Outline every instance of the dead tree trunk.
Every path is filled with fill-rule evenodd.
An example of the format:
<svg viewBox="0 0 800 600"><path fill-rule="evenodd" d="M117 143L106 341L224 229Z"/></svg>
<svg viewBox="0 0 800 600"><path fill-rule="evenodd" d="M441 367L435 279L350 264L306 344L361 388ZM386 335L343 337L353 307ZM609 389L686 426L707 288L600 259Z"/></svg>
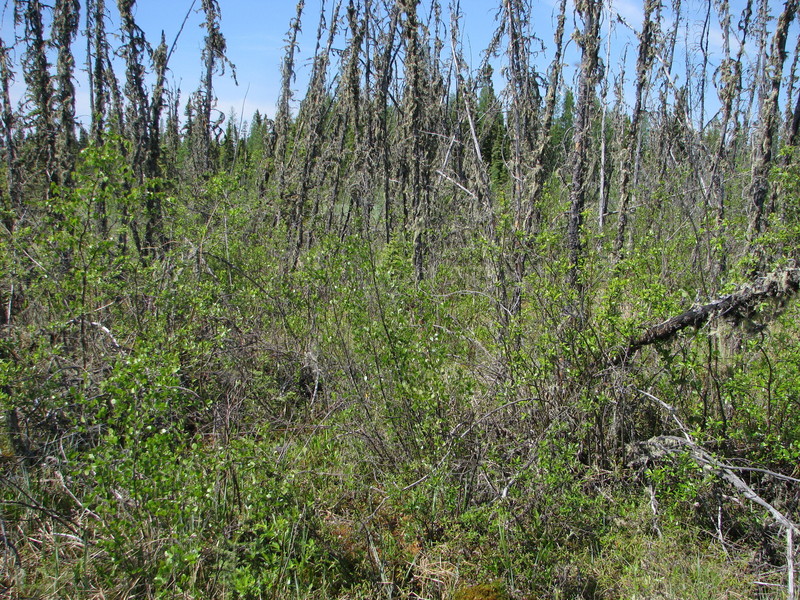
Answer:
<svg viewBox="0 0 800 600"><path fill-rule="evenodd" d="M570 185L567 239L569 262L568 281L573 288L581 289L580 277L583 258L582 230L587 192L587 174L590 160L589 153L591 142L591 121L598 73L601 17L603 4L602 0L577 0L576 10L584 25L583 31L575 34L581 50L581 62L572 156L571 160L572 180Z"/></svg>
<svg viewBox="0 0 800 600"><path fill-rule="evenodd" d="M291 22L286 41L286 53L282 62L281 69L282 80L280 97L277 108L275 123L276 143L274 149L273 162L278 174L277 188L280 197L284 192L287 170L287 157L289 145L290 127L291 122L290 105L293 96L292 85L295 78L295 53L297 49L297 38L301 30L301 22L305 1L299 0L296 9L296 16ZM280 214L276 214L276 221L281 218ZM280 212L280 202L277 208ZM265 177L269 179L269 173Z"/></svg>
<svg viewBox="0 0 800 600"><path fill-rule="evenodd" d="M566 18L566 0L560 0L556 31L554 37L555 47L554 56L549 68L547 91L544 102L544 110L540 133L532 160L533 170L528 206L525 216L524 231L530 236L539 226L540 216L539 205L546 180L550 173L545 167L544 156L549 143L562 79L562 67L563 41Z"/></svg>
<svg viewBox="0 0 800 600"><path fill-rule="evenodd" d="M28 97L34 102L34 123L36 142L43 152L41 164L42 171L47 175L48 183L57 182L57 176L54 169L56 150L56 130L53 106L54 91L47 54L47 46L44 36L43 7L39 0L29 0L24 3L20 0L15 1L15 18L24 24L24 34L27 46L23 56L24 78L27 88ZM50 193L48 184L45 193Z"/></svg>
<svg viewBox="0 0 800 600"><path fill-rule="evenodd" d="M123 44L122 51L126 66L126 81L124 92L128 102L127 128L132 147L131 164L140 182L144 176L144 165L148 144L148 99L145 89L145 67L144 62L147 49L147 44L144 33L136 23L133 13L135 0L117 0L118 7L120 14Z"/></svg>
<svg viewBox="0 0 800 600"><path fill-rule="evenodd" d="M55 143L57 180L62 183L67 183L71 178L71 173L74 167L77 138L75 134L75 89L73 81L74 61L71 46L76 36L79 22L79 4L77 0L57 0L54 5L53 19L53 41L57 48L56 76L57 86L55 97L58 114L58 124Z"/></svg>
<svg viewBox="0 0 800 600"><path fill-rule="evenodd" d="M731 56L730 41L731 16L728 0L723 0L718 3L723 39L723 47L724 59L717 72L717 92L721 107L721 118L719 138L712 158L710 196L713 213L713 225L709 260L715 289L727 267L726 260L727 254L725 228L726 194L726 178L732 171L733 165L730 159L731 147L735 145L738 131L738 121L735 114L735 104L742 92L742 61L751 13L749 1L746 7L740 24L741 32L741 43L735 58Z"/></svg>
<svg viewBox="0 0 800 600"><path fill-rule="evenodd" d="M673 0L673 26L666 34L661 45L662 49L658 57L659 63L659 70L662 74L659 92L659 103L660 127L658 127L658 138L656 142L661 151L659 158L659 176L662 180L666 179L668 170L671 162L672 150L677 141L672 126L673 117L670 99L675 93L674 82L672 74L675 52L679 29L682 23L682 0Z"/></svg>
<svg viewBox="0 0 800 600"><path fill-rule="evenodd" d="M88 0L86 4L86 40L87 44L86 57L86 69L88 81L91 123L90 128L91 139L97 144L101 143L104 124L106 105L106 93L104 77L105 54L107 50L107 44L105 36L105 9L104 0Z"/></svg>
<svg viewBox="0 0 800 600"><path fill-rule="evenodd" d="M379 149L384 209L384 228L386 243L391 240L394 230L394 216L395 208L392 196L391 149L389 120L390 104L390 87L395 68L396 40L400 17L399 0L389 10L388 23L374 22L374 27L370 36L374 43L375 50L374 67L376 87L374 105L377 116L377 128L375 139Z"/></svg>
<svg viewBox="0 0 800 600"><path fill-rule="evenodd" d="M737 325L741 325L753 330L761 330L766 324L755 322L760 316L773 319L784 310L788 301L800 291L800 268L787 268L777 270L731 293L700 306L696 306L659 324L648 327L645 331L631 339L625 347L612 355L611 364L626 364L636 352L646 346L669 340L684 329L701 327L713 317L720 317ZM762 305L770 306L769 312L760 313Z"/></svg>
<svg viewBox="0 0 800 600"><path fill-rule="evenodd" d="M108 44L105 31L105 0L87 0L86 7L86 70L88 78L90 113L90 138L94 144L98 146L102 144L105 131L108 100L108 91L106 81L106 64L108 60ZM105 238L109 229L107 207L102 193L96 201L95 211L100 236Z"/></svg>
<svg viewBox="0 0 800 600"><path fill-rule="evenodd" d="M326 82L332 45L338 29L340 2L335 3L330 24L326 26L325 15L325 2L321 7L310 83L297 120L296 134L298 141L304 147L303 162L300 169L296 192L292 197L292 203L289 207L289 235L293 237L294 255L293 264L296 265L305 237L307 204L309 191L318 185L316 180L326 120L330 110L330 104L327 100ZM324 46L322 40L327 27L327 40Z"/></svg>
<svg viewBox="0 0 800 600"><path fill-rule="evenodd" d="M784 9L777 22L771 44L770 55L764 59L766 63L765 73L766 79L765 86L762 90L762 101L759 120L759 127L754 141L750 189L751 209L748 231L748 237L751 245L765 227L765 204L769 191L768 176L772 161L773 147L779 119L779 97L782 79L783 67L786 57L786 46L788 30L796 15L799 4L798 0L787 0Z"/></svg>
<svg viewBox="0 0 800 600"><path fill-rule="evenodd" d="M402 0L401 5L403 17L401 21L401 30L406 52L405 66L406 83L403 95L403 118L401 128L407 140L403 157L404 169L408 172L411 198L411 222L413 245L413 262L416 280L421 281L425 276L425 267L428 251L429 192L427 184L427 165L426 148L423 119L425 102L432 100L427 95L428 62L425 55L420 34L421 24L418 17L416 0Z"/></svg>
<svg viewBox="0 0 800 600"><path fill-rule="evenodd" d="M616 236L614 244L614 253L617 258L621 257L629 215L631 198L635 201L635 189L631 189L633 166L639 158L639 143L640 125L644 109L645 100L649 85L650 72L654 56L654 48L655 40L658 30L658 25L652 18L655 9L660 0L646 0L644 4L644 18L641 32L639 36L639 48L636 69L635 103L630 125L624 145L625 155L621 161L620 202Z"/></svg>
<svg viewBox="0 0 800 600"><path fill-rule="evenodd" d="M15 134L15 117L10 95L10 89L12 76L8 62L8 50L3 41L0 37L0 99L2 126L2 137L5 148L5 160L7 172L4 205L3 224L10 233L14 232L16 223L22 211L18 153Z"/></svg>
<svg viewBox="0 0 800 600"><path fill-rule="evenodd" d="M677 416L675 408L643 390L634 390L655 402L669 413L682 433L682 437L665 435L628 445L629 465L642 469L652 463L674 454L686 453L705 472L712 473L728 483L741 496L764 509L786 533L787 593L788 600L796 600L795 592L794 534L800 535L800 528L792 519L791 514L785 514L758 494L737 472L744 468L735 466L715 456L696 441L687 428ZM796 479L765 469L745 467L744 470L755 471L775 478L796 482ZM721 540L722 536L721 529L719 533Z"/></svg>
<svg viewBox="0 0 800 600"><path fill-rule="evenodd" d="M211 116L215 100L213 86L213 78L215 74L224 75L226 65L230 67L235 81L235 69L226 56L227 43L220 29L220 22L221 14L218 0L202 0L202 9L205 15L204 27L206 31L202 56L204 71L200 82L198 116L200 121L199 128L201 149L200 164L202 173L208 173L213 168L212 151L212 132L213 126Z"/></svg>
<svg viewBox="0 0 800 600"><path fill-rule="evenodd" d="M153 54L153 62L155 70L156 81L150 105L148 143L145 161L145 177L152 179L156 178L160 175L161 129L161 115L163 108L163 100L168 56L163 31L161 43ZM162 208L159 189L152 189L148 191L146 205L147 221L145 231L145 240L148 247L157 248L163 248L166 241L164 237L162 223Z"/></svg>

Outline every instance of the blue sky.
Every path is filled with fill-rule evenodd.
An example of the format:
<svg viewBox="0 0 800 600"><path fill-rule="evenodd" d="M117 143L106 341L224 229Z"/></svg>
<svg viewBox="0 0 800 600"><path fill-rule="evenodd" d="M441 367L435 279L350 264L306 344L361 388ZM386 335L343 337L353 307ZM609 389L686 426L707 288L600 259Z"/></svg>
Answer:
<svg viewBox="0 0 800 600"><path fill-rule="evenodd" d="M292 0L219 0L222 14L222 30L228 45L228 57L237 67L238 87L228 74L215 80L219 109L229 115L232 109L248 120L256 109L272 117L280 92L280 67L287 29L296 11L296 2ZM198 10L201 2L195 1L171 62L170 78L174 87L181 87L183 101L197 87L201 72L201 53L205 31L201 26L204 17ZM477 66L496 26L495 16L500 0L461 0L463 19L461 24L466 58L473 68ZM136 19L153 45L157 44L162 30L171 44L194 0L137 0ZM322 0L307 0L303 20L303 33L299 41L299 72L295 87L298 97L303 95L308 63L313 54L315 33ZM555 0L533 1L532 28L546 48L538 59L538 68L544 72L552 56ZM605 22L612 25L609 63L616 70L623 55L627 56L627 78L630 82L636 55L635 38L630 29L615 18ZM697 58L704 0L683 0L689 25L682 30L675 62L682 61L687 52ZM642 19L642 2L635 0L613 0L611 10L634 29L639 29ZM715 17L709 37L712 68L720 62L721 36ZM5 43L11 42L12 11L7 3L2 16L2 33ZM79 73L78 113L85 116L88 111L88 93ZM570 41L566 55L568 83L571 72L569 66L577 62L576 45ZM738 20L744 0L730 0L734 25ZM569 40L575 26L570 2L565 40ZM79 41L75 48L79 70L82 66L83 41ZM782 9L780 0L769 0L771 12L774 16ZM798 27L796 23L790 37L790 50L795 47ZM116 13L114 0L107 0L112 14ZM329 13L334 1L327 0L326 6ZM21 93L20 77L14 95ZM449 2L442 0L446 12ZM604 24L603 35L610 33ZM449 18L445 13L444 19L449 25ZM503 66L501 57L496 66ZM428 2L423 0L423 12ZM605 58L605 46L600 50ZM713 99L713 89L708 96Z"/></svg>
<svg viewBox="0 0 800 600"><path fill-rule="evenodd" d="M280 92L280 67L288 24L296 12L296 2L291 0L220 0L222 15L222 29L228 44L228 57L237 66L238 87L229 76L216 80L218 108L227 113L234 110L248 119L256 108L272 117ZM631 81L636 55L635 38L630 28L640 29L642 21L642 2L638 0L612 0L610 4L613 15L621 17L628 27L616 18L606 21L602 32L607 36L611 24L609 61L613 71L618 69L622 56L626 56L627 80ZM495 16L500 0L461 0L463 19L461 24L465 56L473 67L477 67L496 27ZM174 80L180 83L184 94L195 89L200 73L200 52L203 44L202 13L193 13L184 30L172 66ZM170 44L193 0L138 0L137 19L152 41L156 41L163 28ZM306 0L298 57L299 73L294 87L300 97L305 86L304 71L312 56L321 0ZM546 48L538 60L540 70L546 70L552 55L556 0L532 1L532 28ZM681 32L675 63L683 62L686 52L699 58L699 42L705 0L684 0L683 5L688 24ZM709 47L712 69L721 62L721 35L716 14L712 13ZM577 63L576 44L569 41L566 54L568 83L571 72L569 66ZM744 5L744 0L730 0L734 27ZM569 0L566 42L576 26L572 18L572 4ZM768 0L772 15L778 14L784 4L779 0ZM798 28L795 24L789 44L790 50L795 46ZM713 110L714 95L713 89L708 92L708 100ZM668 15L671 1L662 0ZM329 14L334 1L328 0L326 6ZM450 3L442 0L446 12ZM423 0L421 13L429 2ZM445 13L444 19L449 25L449 18ZM605 58L606 47L600 51ZM672 25L666 21L664 28ZM503 66L500 58L497 66ZM626 96L630 104L629 91Z"/></svg>
<svg viewBox="0 0 800 600"><path fill-rule="evenodd" d="M237 68L238 87L229 76L217 80L216 87L220 110L227 112L232 108L248 117L257 109L272 116L280 93L280 64L284 54L285 39L290 20L296 15L296 2L268 0L220 0L222 15L222 30L228 45L228 56ZM203 41L202 14L192 14L183 32L173 62L173 76L185 92L190 91L196 86L201 70L199 59ZM468 60L477 65L481 58L481 50L487 46L494 29L495 2L483 0L461 0L464 17L462 26ZM154 42L164 28L169 44L174 38L192 0L138 0L137 20ZM303 31L299 44L298 63L301 67L295 87L299 93L303 92L303 68L313 55L318 16L322 2L318 0L306 0L303 20ZM541 14L550 22L551 4L541 3ZM332 4L330 0L326 3L329 14Z"/></svg>

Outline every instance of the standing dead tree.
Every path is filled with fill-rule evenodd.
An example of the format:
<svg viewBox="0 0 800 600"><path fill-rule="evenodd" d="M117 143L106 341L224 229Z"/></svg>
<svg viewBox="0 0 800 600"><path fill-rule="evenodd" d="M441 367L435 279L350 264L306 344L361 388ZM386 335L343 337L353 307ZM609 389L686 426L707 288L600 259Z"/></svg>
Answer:
<svg viewBox="0 0 800 600"><path fill-rule="evenodd" d="M149 103L145 82L145 58L148 52L148 46L144 33L136 23L133 13L135 0L116 0L120 16L123 45L121 51L126 67L126 79L124 93L128 102L125 129L132 145L131 164L139 180L143 180L145 159L148 146L148 109Z"/></svg>
<svg viewBox="0 0 800 600"><path fill-rule="evenodd" d="M163 99L168 56L163 31L161 41L153 54L153 64L155 69L156 83L151 97L148 127L149 132L148 136L145 163L145 177L152 179L158 178L160 174L161 132L161 115L164 103ZM155 182L156 188L148 191L146 202L146 215L145 242L149 248L163 247L166 241L163 234L162 219L162 208L159 190L159 184Z"/></svg>
<svg viewBox="0 0 800 600"><path fill-rule="evenodd" d="M375 54L372 62L374 71L375 90L372 104L376 113L377 127L375 142L379 148L380 170L382 181L382 193L384 204L384 228L386 243L390 241L394 232L395 224L394 214L396 210L393 193L391 163L390 120L390 88L396 68L395 60L401 10L398 0L391 7L382 22L372 18L372 32L367 36L372 40Z"/></svg>
<svg viewBox="0 0 800 600"><path fill-rule="evenodd" d="M319 187L319 163L325 126L331 108L327 88L327 77L332 46L338 30L339 13L341 2L336 1L331 17L330 24L326 24L325 3L321 7L311 76L307 93L300 107L295 128L296 144L292 162L295 158L301 163L295 167L298 172L291 194L286 198L288 215L288 234L295 239L289 241L293 247L295 266L305 239L308 197L311 190ZM309 231L309 246L313 232ZM322 40L327 28L326 42ZM302 148L302 153L297 153L298 148ZM319 210L316 206L314 213Z"/></svg>
<svg viewBox="0 0 800 600"><path fill-rule="evenodd" d="M73 81L73 75L75 63L71 47L77 33L79 21L79 0L56 0L53 11L52 42L57 49L56 77L57 87L54 98L58 114L58 127L55 141L57 180L64 183L69 181L74 165L76 148L75 121L75 89Z"/></svg>
<svg viewBox="0 0 800 600"><path fill-rule="evenodd" d="M724 58L716 73L717 92L720 103L720 119L718 139L713 155L711 167L710 203L713 214L712 236L709 260L714 283L720 280L727 267L726 260L725 214L726 210L726 178L731 172L734 165L730 157L738 136L738 120L735 113L737 102L742 93L742 60L752 12L750 0L745 7L740 25L740 45L735 57L731 55L731 15L728 0L720 0L717 5L722 33Z"/></svg>
<svg viewBox="0 0 800 600"><path fill-rule="evenodd" d="M86 69L88 77L90 109L91 117L91 138L96 143L101 143L105 126L108 97L106 78L106 66L109 51L105 28L105 0L88 0L86 4Z"/></svg>
<svg viewBox="0 0 800 600"><path fill-rule="evenodd" d="M298 49L297 38L301 31L302 16L305 2L300 0L296 8L296 16L292 19L286 39L286 53L281 64L281 74L282 78L281 89L275 120L276 143L274 149L272 164L278 176L277 189L279 196L284 193L286 182L289 141L291 121L290 106L293 96L292 86L295 79L295 54ZM271 174L269 166L264 179L269 180ZM280 218L280 203L278 203L278 214L276 214L276 223Z"/></svg>
<svg viewBox="0 0 800 600"><path fill-rule="evenodd" d="M203 72L198 92L197 121L194 125L197 129L199 146L198 150L197 165L201 173L207 173L212 168L212 130L214 126L211 117L214 104L213 78L215 74L224 75L226 65L231 67L235 81L235 69L226 56L227 43L221 32L220 23L221 14L218 0L202 0L202 9L205 15L203 26L206 30L204 41L204 48L202 52Z"/></svg>
<svg viewBox="0 0 800 600"><path fill-rule="evenodd" d="M759 118L759 127L754 139L750 190L751 208L748 231L748 237L751 243L763 231L765 224L765 204L769 191L768 175L772 163L773 149L779 121L779 100L784 64L786 57L786 46L789 27L796 16L800 2L796 0L787 0L776 24L768 57L764 58L766 82L761 92L761 108Z"/></svg>
<svg viewBox="0 0 800 600"><path fill-rule="evenodd" d="M57 182L57 175L54 169L56 150L56 129L53 102L55 94L47 54L47 45L44 34L43 7L39 0L15 0L15 22L22 24L27 46L23 55L22 63L27 99L33 103L33 116L34 140L38 155L35 160L42 168L48 179L45 194L49 194L49 182Z"/></svg>
<svg viewBox="0 0 800 600"><path fill-rule="evenodd" d="M563 42L566 18L566 0L561 0L558 10L557 23L554 39L554 55L548 71L547 90L544 101L544 107L539 135L531 162L533 170L531 177L528 208L525 215L524 230L527 234L533 233L540 224L540 211L538 207L541 200L546 180L551 173L545 166L545 155L551 140L551 133L563 76Z"/></svg>
<svg viewBox="0 0 800 600"><path fill-rule="evenodd" d="M375 147L373 133L363 122L372 111L364 109L369 97L369 85L361 86L362 64L365 80L369 80L370 64L367 47L369 38L369 23L371 16L371 2L364 3L364 14L360 15L358 9L351 0L346 12L347 26L347 44L343 54L338 87L334 99L327 97L323 78L317 85L321 101L324 96L326 106L317 108L321 117L333 113L329 118L331 122L324 127L321 119L315 136L331 140L326 146L321 138L315 143L322 148L321 162L336 165L328 175L332 178L330 197L327 209L327 231L333 231L338 199L344 188L351 190L347 195L347 208L340 224L340 235L344 236L350 227L352 215L360 205L358 192L353 189L352 171L363 171L367 161L377 161L381 154ZM320 194L317 194L312 216L315 220L320 208ZM321 56L315 62L315 70L318 64L327 66L327 59ZM335 11L338 16L339 8L338 2Z"/></svg>
<svg viewBox="0 0 800 600"><path fill-rule="evenodd" d="M116 85L115 75L106 68L109 63L109 46L106 35L106 17L105 0L87 0L86 7L86 70L88 77L90 112L90 136L93 143L98 146L102 144L107 124L109 104L109 89L113 86L108 81L109 76L113 78ZM107 208L104 196L100 194L95 209L98 222L99 232L102 237L106 236L109 228Z"/></svg>
<svg viewBox="0 0 800 600"><path fill-rule="evenodd" d="M661 50L656 57L659 63L658 69L661 76L659 90L659 124L656 143L661 150L659 154L659 178L664 180L671 164L674 153L673 149L679 142L675 133L673 108L677 111L677 100L675 96L676 91L673 76L673 65L679 29L683 22L682 9L682 0L673 0L672 5L673 19L673 25L665 34L661 46Z"/></svg>
<svg viewBox="0 0 800 600"><path fill-rule="evenodd" d="M430 187L431 161L430 151L432 143L427 125L433 111L425 108L432 105L435 100L431 94L431 63L426 40L421 33L423 26L417 14L417 0L400 0L401 15L400 30L405 52L405 83L403 94L401 123L399 127L406 142L403 149L401 170L406 184L406 190L411 196L410 210L405 215L406 223L411 225L413 240L413 262L416 280L421 281L425 276L425 265L428 252L431 185Z"/></svg>
<svg viewBox="0 0 800 600"><path fill-rule="evenodd" d="M630 124L623 147L625 154L621 162L620 190L617 229L614 245L614 254L619 258L622 253L629 215L631 199L635 205L636 167L640 159L640 125L643 117L645 100L649 89L650 72L654 58L654 47L658 30L658 24L653 18L655 9L661 0L645 0L642 30L638 35L639 47L636 70L635 102Z"/></svg>
<svg viewBox="0 0 800 600"><path fill-rule="evenodd" d="M2 222L9 233L13 233L18 219L22 216L22 202L18 156L18 151L15 133L16 121L10 95L10 90L12 83L12 74L9 65L8 49L0 37L0 121L2 125L2 138L5 148L5 163L7 171L6 184L2 205Z"/></svg>
<svg viewBox="0 0 800 600"><path fill-rule="evenodd" d="M581 62L580 66L571 167L572 180L570 184L567 241L569 260L568 281L573 288L581 289L580 277L583 251L582 230L586 200L588 189L587 176L590 158L592 116L598 75L601 19L603 4L602 0L577 0L576 5L576 13L582 20L584 25L583 30L575 34L581 53Z"/></svg>
<svg viewBox="0 0 800 600"><path fill-rule="evenodd" d="M511 203L515 223L522 225L527 221L526 214L531 212L531 226L539 219L536 215L538 208L529 194L523 169L527 166L528 158L535 165L538 157L533 154L539 140L547 137L539 120L541 97L535 67L532 63L533 52L532 45L534 39L532 33L526 29L531 21L529 3L518 0L505 0L502 5L501 22L507 41L506 57L508 62L506 95L509 102L508 126L511 150L509 158L509 170L511 177Z"/></svg>
<svg viewBox="0 0 800 600"><path fill-rule="evenodd" d="M459 124L463 123L466 130L463 142L468 150L463 153L465 159L461 165L465 181L459 186L468 190L470 195L476 202L472 203L472 218L481 223L491 220L491 215L494 204L489 173L489 168L484 159L479 132L475 83L470 77L460 40L460 22L462 16L459 5L451 14L451 47L453 55L457 93L454 109ZM490 118L492 114L499 114L499 107L488 107L484 118Z"/></svg>

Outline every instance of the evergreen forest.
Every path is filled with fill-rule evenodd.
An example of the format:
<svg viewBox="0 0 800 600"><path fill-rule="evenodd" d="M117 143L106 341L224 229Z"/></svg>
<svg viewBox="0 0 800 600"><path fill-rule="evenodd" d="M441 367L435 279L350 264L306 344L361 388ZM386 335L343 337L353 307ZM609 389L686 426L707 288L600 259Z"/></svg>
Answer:
<svg viewBox="0 0 800 600"><path fill-rule="evenodd" d="M0 598L21 599L664 600L723 599L797 600L800 539L800 209L800 0L641 0L641 22L630 21L606 0L555 0L547 36L537 25L534 0L494 0L492 41L469 63L460 0L328 0L312 11L300 0L286 30L275 114L226 115L214 87L235 73L236 56L228 56L222 0L196 0L188 11L203 26L196 89L178 89L169 75L177 39L146 39L134 0L7 0L0 54ZM89 115L78 117L79 94L88 94Z"/></svg>

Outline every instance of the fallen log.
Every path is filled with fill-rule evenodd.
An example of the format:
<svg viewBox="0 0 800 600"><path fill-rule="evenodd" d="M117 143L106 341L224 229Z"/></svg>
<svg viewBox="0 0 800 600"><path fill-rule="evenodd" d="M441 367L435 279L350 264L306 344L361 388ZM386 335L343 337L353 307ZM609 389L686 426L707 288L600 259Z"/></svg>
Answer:
<svg viewBox="0 0 800 600"><path fill-rule="evenodd" d="M783 312L788 302L800 289L800 268L793 267L778 269L748 284L743 285L736 291L702 305L695 306L661 323L648 327L645 331L631 339L625 347L612 354L611 364L618 366L626 364L638 350L646 346L671 339L679 332L690 327L699 328L713 318L720 317L736 326L745 326L751 331L760 331L767 324L754 321L759 317L765 320L773 320Z"/></svg>

